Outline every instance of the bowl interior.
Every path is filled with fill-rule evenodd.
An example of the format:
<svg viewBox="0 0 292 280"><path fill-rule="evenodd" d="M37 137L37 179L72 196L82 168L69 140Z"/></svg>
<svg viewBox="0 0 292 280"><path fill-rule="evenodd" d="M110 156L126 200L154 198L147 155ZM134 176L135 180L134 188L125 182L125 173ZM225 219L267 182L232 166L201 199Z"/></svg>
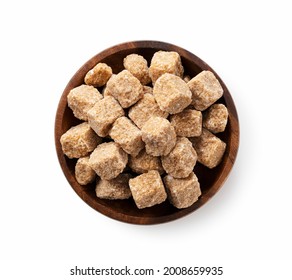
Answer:
<svg viewBox="0 0 292 280"><path fill-rule="evenodd" d="M155 224L170 221L184 216L194 211L204 204L220 189L230 172L235 160L239 143L239 129L237 113L233 100L227 88L224 83L212 68L199 58L190 52L172 44L154 41L137 41L121 44L107 49L93 57L80 68L68 83L61 97L56 115L55 126L55 141L58 158L63 171L68 181L80 198L93 208L103 214L109 217L120 221L137 224ZM213 72L220 82L224 90L223 97L216 103L221 103L225 104L229 112L229 118L226 130L222 133L217 134L227 145L225 154L222 161L218 166L211 170L197 162L194 171L198 178L201 186L202 194L198 201L188 208L184 209L178 209L173 206L167 201L159 205L153 207L142 209L137 208L132 198L127 200L106 200L97 198L95 194L95 183L85 186L79 185L75 178L74 172L75 166L77 160L68 158L63 154L60 143L60 137L64 133L72 126L76 125L82 121L75 118L71 110L67 105L67 95L71 89L82 84L86 73L98 63L103 62L111 66L115 74L123 70L123 60L128 54L135 53L142 55L148 62L149 66L152 57L155 52L160 50L171 51L175 51L180 54L185 74L193 77L203 70L209 70Z"/></svg>

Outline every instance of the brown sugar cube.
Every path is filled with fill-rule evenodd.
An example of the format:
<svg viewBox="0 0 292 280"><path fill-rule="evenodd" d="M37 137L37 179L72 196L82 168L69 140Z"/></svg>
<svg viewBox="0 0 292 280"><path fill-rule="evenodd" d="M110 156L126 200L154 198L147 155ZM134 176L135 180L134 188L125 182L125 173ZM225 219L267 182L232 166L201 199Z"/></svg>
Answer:
<svg viewBox="0 0 292 280"><path fill-rule="evenodd" d="M91 109L98 100L102 99L102 96L98 90L92 86L84 85L82 85L72 89L69 93L67 97L68 105L72 110L75 117L82 120L86 121L88 120L87 116L87 112Z"/></svg>
<svg viewBox="0 0 292 280"><path fill-rule="evenodd" d="M121 199L127 199L131 197L132 196L130 188L128 183L131 176L132 175L124 173L119 175L115 178L110 180L106 180L102 179L98 180L95 188L96 196L103 199L108 199L112 200Z"/></svg>
<svg viewBox="0 0 292 280"><path fill-rule="evenodd" d="M148 172L140 175L134 178L129 180L129 184L132 194L134 200L138 208L140 209L153 206L161 203L165 201L167 197L166 191L165 191L163 183L158 171L152 170Z"/></svg>
<svg viewBox="0 0 292 280"><path fill-rule="evenodd" d="M117 177L121 173L122 173L128 161L128 156L118 144L114 142L106 142L108 143L103 143L97 146L97 147L91 154L89 159L89 163L91 167L101 178L106 180L110 180Z"/></svg>
<svg viewBox="0 0 292 280"><path fill-rule="evenodd" d="M168 113L160 109L153 95L148 93L146 93L138 102L129 109L128 117L141 129L142 127L145 123L150 117L155 116L166 118L168 117Z"/></svg>
<svg viewBox="0 0 292 280"><path fill-rule="evenodd" d="M131 156L130 155L128 164L131 169L136 173L140 174L148 172L150 170L157 170L160 174L164 173L164 170L162 166L160 157L155 157L151 155L147 154L145 149L144 149L136 156Z"/></svg>
<svg viewBox="0 0 292 280"><path fill-rule="evenodd" d="M177 76L182 77L183 76L183 72L184 70L182 65L180 56L177 52L171 51L158 51L153 55L149 69L149 72L153 85L159 77L164 74L167 73L173 74Z"/></svg>
<svg viewBox="0 0 292 280"><path fill-rule="evenodd" d="M177 179L169 175L165 176L163 180L165 185L169 200L175 207L180 209L189 207L196 202L201 194L200 184L199 184L197 176L192 172L187 178Z"/></svg>
<svg viewBox="0 0 292 280"><path fill-rule="evenodd" d="M84 79L84 81L87 85L91 85L95 87L100 87L106 84L112 74L112 68L106 64L104 63L98 63L95 67L88 72L87 73Z"/></svg>
<svg viewBox="0 0 292 280"><path fill-rule="evenodd" d="M64 154L69 158L78 158L86 156L95 149L98 144L101 143L102 139L96 135L87 122L84 122L71 128L61 136L60 141L62 148Z"/></svg>
<svg viewBox="0 0 292 280"><path fill-rule="evenodd" d="M170 118L170 122L171 124L175 129L177 136L192 137L196 137L201 135L202 129L202 115L201 111L194 110L190 109L185 109L185 110L177 114L171 115Z"/></svg>
<svg viewBox="0 0 292 280"><path fill-rule="evenodd" d="M126 70L127 70L140 81L142 85L145 85L151 82L151 80L149 74L149 69L147 64L147 60L142 56L137 54L131 54L124 58L123 64Z"/></svg>
<svg viewBox="0 0 292 280"><path fill-rule="evenodd" d="M153 94L153 88L149 86L143 86L143 91L144 95L147 94Z"/></svg>
<svg viewBox="0 0 292 280"><path fill-rule="evenodd" d="M102 93L104 97L108 96L112 96L111 92L109 91L108 86L107 86L110 81L111 80L115 78L116 74L112 74L112 75L104 87L103 86Z"/></svg>
<svg viewBox="0 0 292 280"><path fill-rule="evenodd" d="M186 83L179 77L172 74L167 73L160 76L156 82L153 88L153 94L161 110L165 111L171 114L175 114L183 111L191 102L192 93Z"/></svg>
<svg viewBox="0 0 292 280"><path fill-rule="evenodd" d="M107 87L104 87L103 91L102 92L102 93L104 97L108 96L112 96Z"/></svg>
<svg viewBox="0 0 292 280"><path fill-rule="evenodd" d="M123 150L127 153L135 156L136 155L144 148L144 143L142 140L142 133L140 129L136 127L136 126L131 120L124 116L119 118L114 122L109 134L112 139L121 146Z"/></svg>
<svg viewBox="0 0 292 280"><path fill-rule="evenodd" d="M161 159L162 165L165 171L170 175L176 178L183 178L188 177L191 172L192 172L197 160L197 154L193 147L191 142L185 137L178 137L175 147L172 150L167 156L162 156Z"/></svg>
<svg viewBox="0 0 292 280"><path fill-rule="evenodd" d="M199 162L204 165L211 169L217 166L221 161L225 151L226 147L226 143L225 143L220 139L207 130L203 128L202 133L200 137L196 137L189 139L191 140L196 151L198 156L198 162Z"/></svg>
<svg viewBox="0 0 292 280"><path fill-rule="evenodd" d="M97 102L96 103L88 112L88 121L93 130L100 136L103 137L107 136L112 125L116 119L124 115L124 111L123 109L118 102L114 98L110 96L106 96L101 100Z"/></svg>
<svg viewBox="0 0 292 280"><path fill-rule="evenodd" d="M146 152L153 156L158 156L167 155L172 150L175 145L176 141L176 136L175 131L173 127L167 119L159 117L152 117L143 125L142 130L142 139L145 143Z"/></svg>
<svg viewBox="0 0 292 280"><path fill-rule="evenodd" d="M80 185L86 185L94 181L96 177L96 174L89 164L89 156L87 156L78 159L76 164L75 167L75 177L77 181Z"/></svg>
<svg viewBox="0 0 292 280"><path fill-rule="evenodd" d="M222 132L225 130L227 124L228 118L228 111L225 105L221 104L214 104L210 106L208 110L204 112L203 121L203 126L213 133L217 133Z"/></svg>
<svg viewBox="0 0 292 280"><path fill-rule="evenodd" d="M220 84L219 82L213 73L209 71L203 71L197 75L193 78L187 83L192 93L192 103L196 109L202 111L206 109L211 105L217 101L223 94L223 89Z"/></svg>
<svg viewBox="0 0 292 280"><path fill-rule="evenodd" d="M107 83L107 87L112 96L115 97L123 108L127 108L131 106L137 102L137 101L143 97L143 87L139 80L135 77L127 70L123 70L113 78Z"/></svg>

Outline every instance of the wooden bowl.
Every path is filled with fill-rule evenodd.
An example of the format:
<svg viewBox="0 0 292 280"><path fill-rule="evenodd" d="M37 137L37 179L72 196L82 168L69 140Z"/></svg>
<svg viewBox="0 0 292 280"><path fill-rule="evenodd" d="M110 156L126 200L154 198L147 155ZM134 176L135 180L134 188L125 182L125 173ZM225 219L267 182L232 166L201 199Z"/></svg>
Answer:
<svg viewBox="0 0 292 280"><path fill-rule="evenodd" d="M211 67L195 55L188 51L172 44L156 41L135 41L117 45L107 49L96 55L84 64L71 79L67 85L61 97L57 110L55 122L55 141L58 158L62 169L70 185L83 201L99 212L111 218L121 221L134 224L156 224L171 221L182 217L193 212L207 202L222 186L230 172L235 161L239 145L239 126L237 114L235 106L231 96L225 84ZM168 201L150 208L138 209L132 199L116 201L106 200L97 198L95 194L95 184L84 186L79 185L76 180L74 174L76 159L69 159L63 154L60 143L60 137L64 133L72 126L76 125L82 121L75 118L71 110L67 105L67 95L71 89L82 84L86 73L98 63L103 62L112 67L114 73L117 73L123 69L123 60L128 54L135 53L142 55L148 62L149 65L154 53L160 50L171 51L175 51L179 53L185 70L184 73L193 77L203 70L209 70L213 72L220 82L224 90L224 96L218 101L225 104L229 112L229 118L226 130L218 135L223 141L227 143L227 147L222 162L215 168L211 170L198 163L195 166L194 171L198 178L201 186L202 194L198 201L188 208L184 209L178 209L171 205Z"/></svg>

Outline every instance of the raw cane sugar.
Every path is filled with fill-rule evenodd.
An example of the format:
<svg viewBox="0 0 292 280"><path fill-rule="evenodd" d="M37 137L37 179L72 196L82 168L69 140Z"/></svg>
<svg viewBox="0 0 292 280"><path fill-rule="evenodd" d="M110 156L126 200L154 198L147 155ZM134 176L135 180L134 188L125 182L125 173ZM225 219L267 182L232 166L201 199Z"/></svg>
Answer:
<svg viewBox="0 0 292 280"><path fill-rule="evenodd" d="M157 51L150 59L147 54L147 60L139 54L133 53L123 57L121 66L98 63L85 74L82 84L70 90L67 97L68 106L76 119L84 121L70 128L61 136L60 141L63 153L75 163L75 177L78 184L92 188L95 181L95 194L98 199L117 200L124 200L132 197L138 209L142 209L155 206L167 200L175 207L179 209L190 207L200 198L202 192L200 183L195 173L197 163L200 169L213 169L221 163L226 150L226 143L220 139L220 132L225 131L228 120L228 110L220 99L223 95L223 89L215 74L207 70L191 75L185 71L179 53L171 51ZM122 69L118 74L112 69Z"/></svg>

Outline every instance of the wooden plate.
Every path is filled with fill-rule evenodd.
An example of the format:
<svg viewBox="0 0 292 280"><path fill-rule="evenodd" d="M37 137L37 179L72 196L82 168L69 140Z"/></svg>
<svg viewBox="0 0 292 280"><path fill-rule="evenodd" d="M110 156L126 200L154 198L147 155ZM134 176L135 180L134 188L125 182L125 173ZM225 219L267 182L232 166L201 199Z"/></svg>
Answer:
<svg viewBox="0 0 292 280"><path fill-rule="evenodd" d="M180 218L194 211L206 203L222 186L230 172L235 161L239 145L239 127L238 118L235 106L231 96L225 84L211 67L195 55L188 51L180 47L167 43L156 41L134 41L120 44L107 49L96 55L84 64L71 79L67 85L61 97L57 110L55 122L55 142L58 158L62 169L70 185L83 201L99 212L111 218L128 223L139 224L154 224L166 222ZM209 70L213 72L220 82L224 90L224 96L218 101L225 104L229 112L229 119L225 132L216 135L228 144L222 162L215 168L211 170L197 163L194 169L194 171L198 178L202 189L202 194L198 201L188 208L184 209L178 209L171 205L168 201L150 208L139 210L132 199L117 201L104 200L96 197L94 189L95 185L82 186L77 183L74 174L76 159L69 159L63 154L60 143L60 138L70 127L82 122L73 116L72 112L67 105L67 95L71 89L82 84L86 73L98 63L103 62L112 67L114 73L117 73L123 69L123 60L128 54L135 53L142 55L147 60L149 64L154 53L160 50L171 51L175 51L179 53L185 70L184 73L192 77L196 75L203 70Z"/></svg>

